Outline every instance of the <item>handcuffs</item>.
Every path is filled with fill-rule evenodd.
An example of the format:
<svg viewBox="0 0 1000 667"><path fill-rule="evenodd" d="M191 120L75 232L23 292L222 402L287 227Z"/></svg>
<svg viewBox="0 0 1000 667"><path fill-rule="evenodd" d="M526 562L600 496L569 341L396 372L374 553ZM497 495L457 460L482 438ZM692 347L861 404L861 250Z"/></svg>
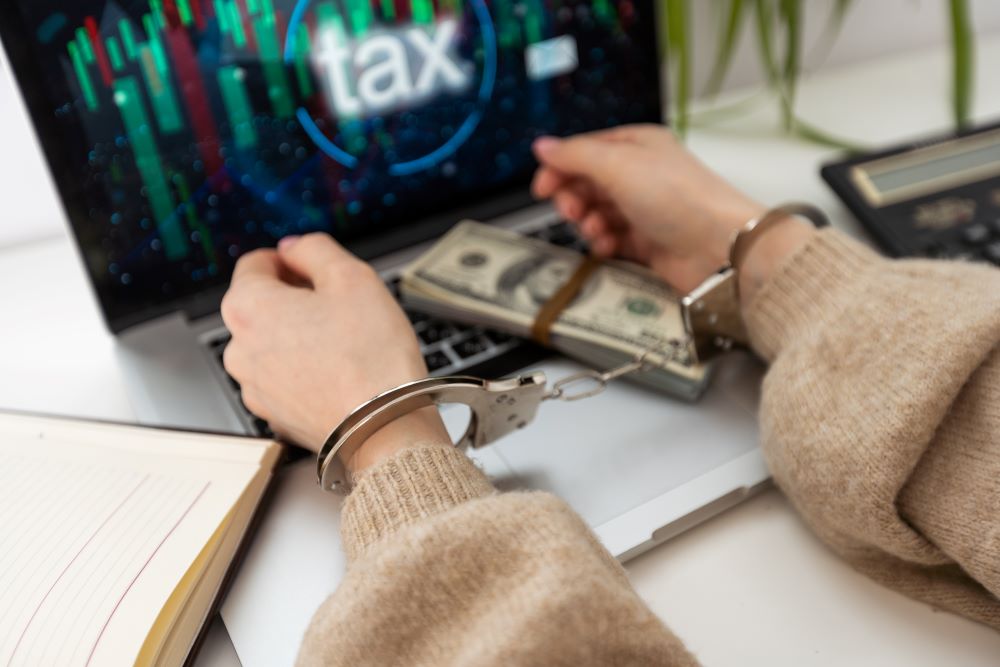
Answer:
<svg viewBox="0 0 1000 667"><path fill-rule="evenodd" d="M355 409L333 431L320 451L317 461L318 481L324 490L345 494L352 488L352 481L344 465L370 436L392 421L421 408L446 404L464 404L470 408L470 422L464 434L454 445L464 450L484 447L532 422L542 402L549 400L575 401L600 394L609 382L649 367L646 357L655 351L649 349L622 365L606 371L587 370L560 379L548 390L546 374L537 371L504 380L489 380L471 377L429 378L407 383L382 393ZM696 360L706 361L738 345L747 345L748 337L740 312L738 282L739 271L752 244L771 227L789 217L802 217L820 228L829 225L826 215L809 204L789 203L772 209L748 222L732 236L728 263L681 300L683 323ZM673 341L671 350L660 354L664 363L677 359L684 351L681 341ZM573 386L590 382L590 389L572 390Z"/></svg>

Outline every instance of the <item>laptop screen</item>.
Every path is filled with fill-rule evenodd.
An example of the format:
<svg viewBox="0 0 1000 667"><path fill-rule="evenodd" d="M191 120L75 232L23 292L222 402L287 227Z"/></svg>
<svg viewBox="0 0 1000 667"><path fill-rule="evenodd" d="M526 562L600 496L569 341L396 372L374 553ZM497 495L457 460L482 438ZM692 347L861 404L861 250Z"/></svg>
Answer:
<svg viewBox="0 0 1000 667"><path fill-rule="evenodd" d="M225 287L236 259L251 249L274 245L281 236L322 230L370 256L444 231L421 223L437 214L454 223L473 205L524 189L534 167L531 141L542 134L566 135L624 123L660 120L659 72L653 0L11 0L0 12L0 32L44 147L90 275L111 327L115 330Z"/></svg>

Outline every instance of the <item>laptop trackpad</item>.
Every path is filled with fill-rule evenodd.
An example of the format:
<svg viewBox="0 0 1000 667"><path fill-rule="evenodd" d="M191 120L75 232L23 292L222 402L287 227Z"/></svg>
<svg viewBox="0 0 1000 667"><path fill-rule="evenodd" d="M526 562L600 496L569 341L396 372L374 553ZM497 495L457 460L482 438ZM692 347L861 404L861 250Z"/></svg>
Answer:
<svg viewBox="0 0 1000 667"><path fill-rule="evenodd" d="M757 445L756 409L763 366L748 354L736 352L721 361L707 393L696 403L690 404L622 382L614 383L599 397L572 403L554 401L543 403L535 423L489 447L471 454L501 489L535 489L553 492L568 502L591 526L599 525L753 450ZM551 381L582 369L576 363L560 360L540 365ZM465 408L444 408L443 413L451 431L463 430L468 416Z"/></svg>

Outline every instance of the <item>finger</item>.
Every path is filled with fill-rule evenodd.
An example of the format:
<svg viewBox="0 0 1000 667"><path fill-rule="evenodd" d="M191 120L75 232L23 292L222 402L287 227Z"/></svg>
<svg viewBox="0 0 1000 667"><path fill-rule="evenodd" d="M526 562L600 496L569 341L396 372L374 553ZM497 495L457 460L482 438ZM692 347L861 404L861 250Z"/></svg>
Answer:
<svg viewBox="0 0 1000 667"><path fill-rule="evenodd" d="M583 219L579 226L581 234L589 240L592 240L609 233L608 226L603 214L599 211L590 211Z"/></svg>
<svg viewBox="0 0 1000 667"><path fill-rule="evenodd" d="M270 249L261 249L243 255L237 262L234 268L231 281L234 285L245 280L250 277L260 277L280 279L281 263L277 252Z"/></svg>
<svg viewBox="0 0 1000 667"><path fill-rule="evenodd" d="M267 408L257 391L250 387L244 386L241 390L241 399L247 410L257 417L267 420L268 416Z"/></svg>
<svg viewBox="0 0 1000 667"><path fill-rule="evenodd" d="M614 255L617 249L618 241L613 235L605 235L594 240L591 244L591 253L599 257L610 257Z"/></svg>
<svg viewBox="0 0 1000 667"><path fill-rule="evenodd" d="M559 189L563 187L568 181L568 177L553 169L542 167L536 173L533 179L531 187L531 191L534 197L538 199L548 199Z"/></svg>
<svg viewBox="0 0 1000 667"><path fill-rule="evenodd" d="M558 139L551 137L544 137L536 141L533 145L534 154L542 165L570 176L590 179L599 184L608 183L619 170L615 166L620 160L618 154L621 148L596 136L590 135L580 135L567 139Z"/></svg>
<svg viewBox="0 0 1000 667"><path fill-rule="evenodd" d="M356 258L348 252L330 236L324 233L314 233L299 237L286 237L279 243L278 252L280 259L295 272L308 280L314 285L320 284L330 271L343 264L357 262Z"/></svg>
<svg viewBox="0 0 1000 667"><path fill-rule="evenodd" d="M223 352L223 366L227 373L229 375L238 382L242 383L244 379L243 371L245 370L243 364L244 359L236 345L231 342L225 348Z"/></svg>
<svg viewBox="0 0 1000 667"><path fill-rule="evenodd" d="M553 200L556 210L562 218L572 221L579 221L583 219L587 212L588 207L586 202L579 197L577 193L569 189L559 190L554 196Z"/></svg>

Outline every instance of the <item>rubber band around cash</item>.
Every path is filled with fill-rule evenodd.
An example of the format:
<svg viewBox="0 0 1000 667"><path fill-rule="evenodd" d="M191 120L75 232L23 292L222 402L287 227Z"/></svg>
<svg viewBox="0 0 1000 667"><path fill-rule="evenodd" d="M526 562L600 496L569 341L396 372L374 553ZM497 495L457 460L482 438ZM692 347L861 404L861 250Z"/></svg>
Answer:
<svg viewBox="0 0 1000 667"><path fill-rule="evenodd" d="M531 336L534 341L545 347L551 347L551 328L565 310L578 295L586 282L597 267L601 265L601 260L588 255L579 265L571 276L541 307L536 315L531 331Z"/></svg>

